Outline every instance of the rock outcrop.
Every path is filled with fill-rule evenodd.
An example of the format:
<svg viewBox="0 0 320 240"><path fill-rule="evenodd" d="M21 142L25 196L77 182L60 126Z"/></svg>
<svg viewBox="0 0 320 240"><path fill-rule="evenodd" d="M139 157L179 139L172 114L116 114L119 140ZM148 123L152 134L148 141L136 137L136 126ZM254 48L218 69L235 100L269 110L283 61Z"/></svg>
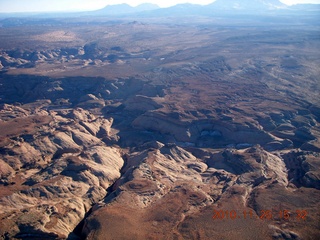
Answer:
<svg viewBox="0 0 320 240"><path fill-rule="evenodd" d="M51 114L52 118L50 122L45 125L37 124L33 127L38 128L37 135L21 135L15 141L11 140L9 144L3 147L1 163L1 184L10 185L10 190L3 192L4 186L2 188L0 213L1 211L1 235L13 238L17 238L25 236L36 238L39 236L53 238L66 238L82 220L93 204L103 199L107 193L107 188L113 184L120 176L120 171L124 164L122 156L122 150L118 147L106 146L102 140L96 136L103 128L103 136L110 136L112 121L96 118L89 112L82 109L65 111L61 114L57 113ZM71 120L68 116L73 116ZM19 134L18 129L15 134Z"/></svg>

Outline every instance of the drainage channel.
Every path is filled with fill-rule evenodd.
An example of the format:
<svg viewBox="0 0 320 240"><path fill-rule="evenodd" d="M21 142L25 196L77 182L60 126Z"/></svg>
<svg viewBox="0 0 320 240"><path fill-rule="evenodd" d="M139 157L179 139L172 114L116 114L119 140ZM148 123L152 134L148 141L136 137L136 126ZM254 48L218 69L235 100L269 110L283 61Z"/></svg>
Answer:
<svg viewBox="0 0 320 240"><path fill-rule="evenodd" d="M118 181L122 178L125 173L127 169L126 170L128 160L128 156L126 154L122 157L124 161L124 164L120 171L120 176L113 184L108 187L107 192L105 197L93 205L85 215L84 217L75 228L69 235L67 239L68 240L84 240L87 238L86 237L83 233L83 229L87 218L92 214L94 205L98 203L103 201L105 203L111 202L118 195L117 190L115 187L116 186Z"/></svg>

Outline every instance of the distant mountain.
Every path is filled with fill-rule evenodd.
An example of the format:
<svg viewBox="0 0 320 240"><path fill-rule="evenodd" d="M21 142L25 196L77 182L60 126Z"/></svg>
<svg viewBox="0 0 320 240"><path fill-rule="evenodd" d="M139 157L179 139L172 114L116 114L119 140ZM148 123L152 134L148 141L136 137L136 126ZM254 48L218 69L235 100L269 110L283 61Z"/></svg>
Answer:
<svg viewBox="0 0 320 240"><path fill-rule="evenodd" d="M231 10L246 11L259 10L257 11L273 10L278 9L285 8L288 6L277 0L216 0L216 1L209 5L208 6L215 9L220 10Z"/></svg>
<svg viewBox="0 0 320 240"><path fill-rule="evenodd" d="M67 12L45 13L40 12L36 13L0 13L0 18L19 17L19 18L30 17L50 18L59 17L71 17L94 16L122 16L129 15L137 17L150 17L154 18L159 17L167 17L171 16L180 17L185 17L187 16L192 17L196 15L201 16L219 16L226 15L230 16L243 15L267 15L275 11L279 14L311 14L320 16L320 4L299 4L291 6L287 6L278 0L217 0L210 4L205 6L194 4L180 4L166 8L160 8L157 4L146 3L133 7L127 4L109 5L99 10L86 12Z"/></svg>
<svg viewBox="0 0 320 240"><path fill-rule="evenodd" d="M155 4L145 3L135 7L133 7L127 4L109 5L102 9L88 13L91 15L108 16L111 16L135 15L137 17L165 17L170 16L181 17L198 15L199 16L225 15L246 14L252 15L261 14L268 14L274 11L285 13L284 12L288 11L291 13L307 12L318 13L320 4L300 4L292 6L288 6L277 0L217 0L209 5L204 6L196 4L180 4L167 8L161 8Z"/></svg>
<svg viewBox="0 0 320 240"><path fill-rule="evenodd" d="M201 15L205 10L204 6L203 6L196 4L184 3L186 4L180 4L167 8L160 8L154 11L145 13L143 14L147 14L150 16L177 16L196 15Z"/></svg>
<svg viewBox="0 0 320 240"><path fill-rule="evenodd" d="M146 11L150 11L160 8L157 5L148 3L143 3L145 4L138 5L137 7L133 7L127 4L109 5L102 9L95 11L92 12L92 13L100 15L119 15L137 13Z"/></svg>
<svg viewBox="0 0 320 240"><path fill-rule="evenodd" d="M148 11L157 9L161 8L158 5L149 3L145 3L141 4L134 8L138 11Z"/></svg>

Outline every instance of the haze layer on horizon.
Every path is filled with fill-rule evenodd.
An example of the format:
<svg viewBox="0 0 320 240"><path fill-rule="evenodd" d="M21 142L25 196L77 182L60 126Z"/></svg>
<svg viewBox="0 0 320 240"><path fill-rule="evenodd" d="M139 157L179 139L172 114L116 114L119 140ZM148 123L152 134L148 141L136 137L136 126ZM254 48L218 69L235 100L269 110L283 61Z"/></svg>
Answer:
<svg viewBox="0 0 320 240"><path fill-rule="evenodd" d="M149 0L96 0L92 1L86 0L54 0L56 1L48 0L0 0L0 13L26 12L43 12L76 11L87 11L100 9L108 5L113 5L117 4L126 3L132 6L136 6L145 2L156 4L160 7L168 7L173 6L177 4L188 3L206 5L215 1L213 0ZM291 5L301 3L316 3L320 4L320 0L281 0L284 4Z"/></svg>

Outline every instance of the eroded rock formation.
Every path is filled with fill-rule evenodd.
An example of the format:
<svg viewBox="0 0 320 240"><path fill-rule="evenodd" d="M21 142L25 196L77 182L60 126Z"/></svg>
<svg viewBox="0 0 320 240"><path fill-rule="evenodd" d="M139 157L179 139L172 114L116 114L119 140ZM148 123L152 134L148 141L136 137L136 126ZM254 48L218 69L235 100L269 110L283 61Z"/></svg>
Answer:
<svg viewBox="0 0 320 240"><path fill-rule="evenodd" d="M24 48L1 47L0 52L0 239L250 239L315 239L319 236L320 182L319 168L320 136L319 73L317 52L309 50L318 48L317 33L307 28L302 30L309 33L303 37L294 30L285 28L267 27L262 30L251 27L235 26L231 27L203 26L180 26L113 22L103 25L67 27L56 26L43 29L27 41L24 35L15 40ZM3 38L12 40L10 29L0 29L6 33ZM255 51L252 46L260 46ZM11 46L7 40L5 46Z"/></svg>

